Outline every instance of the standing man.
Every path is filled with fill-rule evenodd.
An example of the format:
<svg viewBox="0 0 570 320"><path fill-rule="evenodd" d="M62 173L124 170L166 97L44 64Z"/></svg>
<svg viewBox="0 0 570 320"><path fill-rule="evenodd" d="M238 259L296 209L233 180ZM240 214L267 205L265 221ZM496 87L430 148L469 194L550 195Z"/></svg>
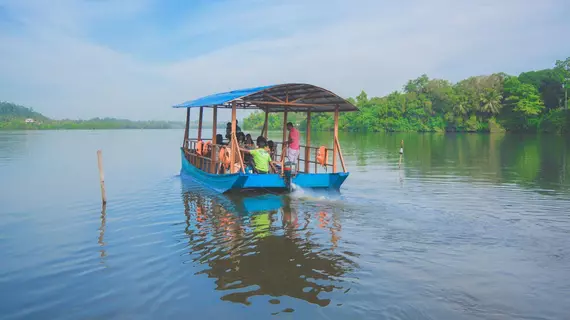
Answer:
<svg viewBox="0 0 570 320"><path fill-rule="evenodd" d="M295 128L291 122L287 122L287 129L289 132L289 137L287 143L288 143L287 156L287 161L297 164L299 156L300 150L300 135L299 131Z"/></svg>
<svg viewBox="0 0 570 320"><path fill-rule="evenodd" d="M226 128L226 136L225 134L226 139L231 140L232 123L230 122L228 122ZM242 131L238 124L238 120L236 118L236 134Z"/></svg>

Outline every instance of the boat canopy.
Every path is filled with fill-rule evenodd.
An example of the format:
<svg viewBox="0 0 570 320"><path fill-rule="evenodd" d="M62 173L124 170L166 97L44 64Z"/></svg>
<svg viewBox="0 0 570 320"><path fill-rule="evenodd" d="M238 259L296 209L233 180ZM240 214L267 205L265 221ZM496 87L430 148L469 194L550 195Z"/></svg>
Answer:
<svg viewBox="0 0 570 320"><path fill-rule="evenodd" d="M343 112L358 111L358 108L343 98L327 90L313 85L291 83L250 88L215 94L189 101L173 106L175 108L187 108L210 107L216 106L226 108L231 108L235 100L236 108L245 109L260 109L269 112L304 112L308 111L317 112L333 112L337 110Z"/></svg>

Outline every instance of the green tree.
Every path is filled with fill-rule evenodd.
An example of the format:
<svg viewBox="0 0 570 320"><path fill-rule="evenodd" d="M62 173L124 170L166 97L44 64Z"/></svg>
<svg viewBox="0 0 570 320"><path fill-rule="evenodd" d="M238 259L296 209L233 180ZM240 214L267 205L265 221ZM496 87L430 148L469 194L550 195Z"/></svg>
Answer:
<svg viewBox="0 0 570 320"><path fill-rule="evenodd" d="M564 105L564 86L563 82L564 78L563 74L555 68L556 69L548 69L536 71L524 72L519 75L519 80L523 83L532 85L539 91L546 108L548 110L561 107Z"/></svg>
<svg viewBox="0 0 570 320"><path fill-rule="evenodd" d="M505 79L504 87L505 93L505 100L510 112L506 113L506 121L504 121L506 129L519 130L526 130L538 126L540 114L544 108L544 104L537 89L532 85L523 83L516 77L512 76Z"/></svg>
<svg viewBox="0 0 570 320"><path fill-rule="evenodd" d="M503 98L499 91L492 88L485 88L484 92L481 97L481 111L488 114L493 115L499 113L502 107L501 103Z"/></svg>
<svg viewBox="0 0 570 320"><path fill-rule="evenodd" d="M534 132L538 130L552 132L570 132L570 114L559 108L564 105L563 86L565 79L570 79L570 59L556 61L555 68L521 73L518 77L500 73L470 77L454 84L442 79L431 79L425 74L406 83L402 92L396 91L382 97L371 97L362 90L358 96L347 99L359 108L360 112L341 114L339 120L339 129L349 131L414 131L425 132L455 131L480 132L525 131ZM314 114L312 122L313 130L332 130L334 125L331 113ZM253 113L249 119L261 129L263 118ZM282 127L281 122L275 121L275 127Z"/></svg>
<svg viewBox="0 0 570 320"><path fill-rule="evenodd" d="M568 94L568 90L570 86L570 57L563 60L557 60L555 64L555 69L559 73L560 77L560 81L563 83L564 97L563 103L566 110L567 108L568 110L568 99L569 101Z"/></svg>
<svg viewBox="0 0 570 320"><path fill-rule="evenodd" d="M404 92L409 93L413 92L418 93L422 93L426 87L429 82L429 78L426 74L422 74L421 76L413 80L409 80L405 86L404 87Z"/></svg>

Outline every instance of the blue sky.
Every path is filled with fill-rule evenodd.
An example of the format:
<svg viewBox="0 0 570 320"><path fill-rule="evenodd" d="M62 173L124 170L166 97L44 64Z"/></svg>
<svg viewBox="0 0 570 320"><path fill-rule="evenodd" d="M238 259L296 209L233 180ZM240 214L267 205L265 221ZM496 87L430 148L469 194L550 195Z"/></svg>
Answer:
<svg viewBox="0 0 570 320"><path fill-rule="evenodd" d="M338 0L203 0L189 1L137 0L0 0L0 99L24 104L55 118L84 118L109 116L136 119L183 119L182 111L169 109L170 105L219 91L284 82L305 82L319 85L345 96L354 96L364 89L371 95L382 95L401 88L405 81L423 74L456 81L469 76L503 71L514 75L526 70L552 67L555 60L570 57L570 41L564 40L570 32L570 2L566 0L527 1L523 0L485 0L473 1L439 0L424 1Z"/></svg>

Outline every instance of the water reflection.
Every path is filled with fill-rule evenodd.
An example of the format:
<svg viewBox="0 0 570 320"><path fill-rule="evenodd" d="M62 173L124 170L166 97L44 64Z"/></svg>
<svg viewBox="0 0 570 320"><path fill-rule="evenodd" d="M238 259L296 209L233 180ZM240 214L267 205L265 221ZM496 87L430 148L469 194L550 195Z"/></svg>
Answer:
<svg viewBox="0 0 570 320"><path fill-rule="evenodd" d="M324 209L319 211L294 201L287 196L270 194L251 197L214 195L201 190L197 192L189 191L183 192L183 197L186 219L186 232L194 263L200 263L204 268L196 274L215 279L215 289L223 292L222 300L250 305L252 296L269 296L269 302L275 304L281 302L276 298L285 296L303 300L321 306L329 305L334 294L342 294L350 289L350 282L345 279L346 274L357 267L349 258L350 252L339 253L335 251L341 238L341 223L337 215Z"/></svg>
<svg viewBox="0 0 570 320"><path fill-rule="evenodd" d="M105 246L106 244L104 240L106 225L106 204L102 204L100 220L101 220L99 230L98 244L100 247L100 255L101 263L105 262L104 258L108 255L106 253Z"/></svg>
<svg viewBox="0 0 570 320"><path fill-rule="evenodd" d="M349 161L354 159L357 167L364 167L372 165L388 165L394 169L398 168L400 141L405 140L405 152L401 169L408 175L425 176L461 176L498 184L514 183L531 188L538 188L548 190L570 191L570 139L566 136L557 135L479 134L428 134L406 133L380 134L345 133L340 134L345 158ZM330 133L315 133L312 137L316 144L325 142Z"/></svg>

